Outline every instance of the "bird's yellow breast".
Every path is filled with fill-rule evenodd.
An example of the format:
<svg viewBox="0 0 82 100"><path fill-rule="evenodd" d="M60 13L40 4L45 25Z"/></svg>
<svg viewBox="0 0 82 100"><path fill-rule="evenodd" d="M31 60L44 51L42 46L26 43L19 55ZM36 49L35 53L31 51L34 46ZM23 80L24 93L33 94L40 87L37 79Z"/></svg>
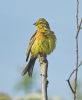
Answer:
<svg viewBox="0 0 82 100"><path fill-rule="evenodd" d="M37 56L39 53L46 54L46 55L51 53L55 47L56 45L56 37L52 31L48 31L44 32L37 31L36 35L35 36L35 40L32 46L31 51L31 55L33 56Z"/></svg>

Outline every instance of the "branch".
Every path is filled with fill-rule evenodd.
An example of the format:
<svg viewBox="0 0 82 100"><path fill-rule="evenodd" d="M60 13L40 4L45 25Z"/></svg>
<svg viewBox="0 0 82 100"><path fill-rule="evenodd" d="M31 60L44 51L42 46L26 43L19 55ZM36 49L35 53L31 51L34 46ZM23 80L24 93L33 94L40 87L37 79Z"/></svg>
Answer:
<svg viewBox="0 0 82 100"><path fill-rule="evenodd" d="M76 67L71 73L68 79L69 81L70 79L76 70L82 65L82 61L81 61L77 69Z"/></svg>
<svg viewBox="0 0 82 100"><path fill-rule="evenodd" d="M67 80L65 81L67 81L70 88L73 94L76 92L73 90L73 89L69 79Z"/></svg>
<svg viewBox="0 0 82 100"><path fill-rule="evenodd" d="M82 26L82 18L79 24L79 0L75 0L77 1L77 5L76 10L77 8L76 17L76 22L77 26L76 37L76 67L72 72L69 77L67 81L70 88L74 96L74 100L78 99L77 98L76 95L77 97L77 83L78 73L78 69L82 64L82 60L79 65L78 63L79 61L79 54L78 50L79 52L78 44L79 46L78 39L80 38L78 38L80 31L82 28L81 24ZM75 83L74 90L70 82L70 79L75 72L75 76L74 83Z"/></svg>
<svg viewBox="0 0 82 100"><path fill-rule="evenodd" d="M81 26L82 24L82 18L81 20ZM79 28L82 29L82 26Z"/></svg>
<svg viewBox="0 0 82 100"><path fill-rule="evenodd" d="M76 38L77 39L80 31L82 27L81 24L82 26L82 20L81 18L80 25L79 23L78 28Z"/></svg>
<svg viewBox="0 0 82 100"><path fill-rule="evenodd" d="M39 58L40 66L41 77L42 85L42 100L48 100L47 91L48 82L47 77L48 66L48 62L46 56L45 55L41 55L41 54L37 57Z"/></svg>
<svg viewBox="0 0 82 100"><path fill-rule="evenodd" d="M76 96L77 94L77 84L78 72L78 67L79 55L78 50L79 52L78 43L78 37L80 29L80 26L78 22L79 18L79 0L77 0L77 9L76 16L77 26L76 39L76 65L75 78L74 83L75 81L74 91L76 92L73 93L74 97L74 100L78 99L77 98Z"/></svg>
<svg viewBox="0 0 82 100"><path fill-rule="evenodd" d="M73 94L75 94L75 91L74 91L70 82L70 79L75 72L76 72L77 68L75 69L71 72L71 73L69 77L66 81L67 81L70 88ZM79 64L78 69L82 64L82 60Z"/></svg>

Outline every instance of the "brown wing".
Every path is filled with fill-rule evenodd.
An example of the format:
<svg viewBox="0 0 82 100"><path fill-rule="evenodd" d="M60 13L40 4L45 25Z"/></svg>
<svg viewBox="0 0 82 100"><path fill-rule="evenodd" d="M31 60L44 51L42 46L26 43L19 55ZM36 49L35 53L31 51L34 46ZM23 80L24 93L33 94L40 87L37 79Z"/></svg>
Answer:
<svg viewBox="0 0 82 100"><path fill-rule="evenodd" d="M30 52L31 48L35 40L35 37L37 30L32 37L31 37L28 48L27 47L26 57L27 55L26 60L27 62L30 54Z"/></svg>

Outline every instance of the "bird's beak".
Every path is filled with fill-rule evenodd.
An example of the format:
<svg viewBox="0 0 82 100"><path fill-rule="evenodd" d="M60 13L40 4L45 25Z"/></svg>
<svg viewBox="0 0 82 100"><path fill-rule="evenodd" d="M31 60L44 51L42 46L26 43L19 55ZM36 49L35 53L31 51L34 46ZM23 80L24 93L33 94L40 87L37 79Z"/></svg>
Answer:
<svg viewBox="0 0 82 100"><path fill-rule="evenodd" d="M33 25L37 26L35 25L37 25L36 21Z"/></svg>

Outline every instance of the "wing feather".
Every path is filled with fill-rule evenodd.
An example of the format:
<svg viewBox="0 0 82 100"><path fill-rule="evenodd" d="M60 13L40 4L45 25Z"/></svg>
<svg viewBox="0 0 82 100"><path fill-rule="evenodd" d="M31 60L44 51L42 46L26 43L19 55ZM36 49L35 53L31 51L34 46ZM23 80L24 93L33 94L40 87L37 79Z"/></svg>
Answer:
<svg viewBox="0 0 82 100"><path fill-rule="evenodd" d="M37 30L32 37L31 37L28 48L27 49L26 56L26 60L27 62L30 54L31 48L35 40L35 37Z"/></svg>

